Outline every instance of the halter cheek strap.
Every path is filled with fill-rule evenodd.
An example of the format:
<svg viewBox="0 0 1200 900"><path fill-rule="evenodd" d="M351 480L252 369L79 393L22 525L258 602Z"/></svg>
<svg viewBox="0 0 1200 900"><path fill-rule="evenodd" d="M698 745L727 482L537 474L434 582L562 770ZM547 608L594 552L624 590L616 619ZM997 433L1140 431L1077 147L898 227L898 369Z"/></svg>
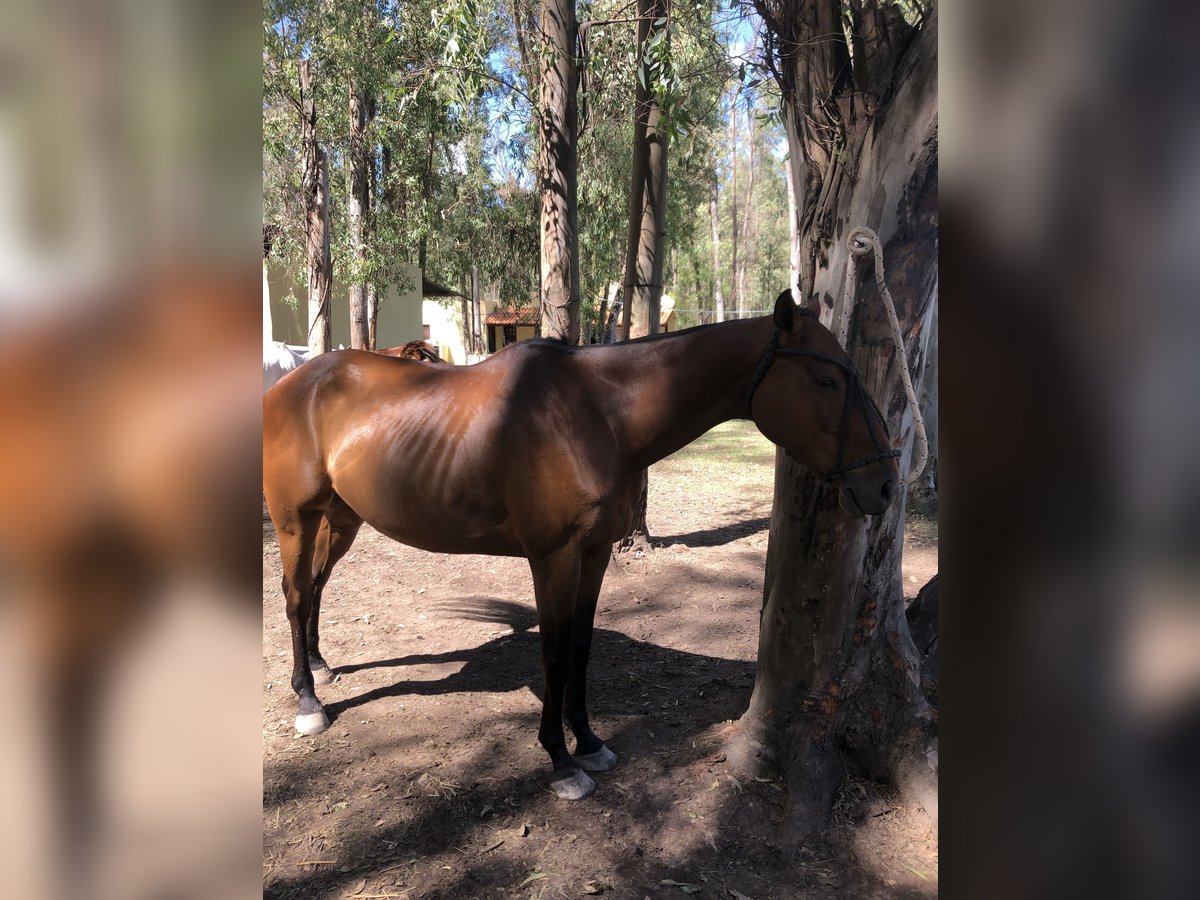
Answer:
<svg viewBox="0 0 1200 900"><path fill-rule="evenodd" d="M862 384L857 368L851 363L816 351L799 348L779 348L781 333L777 328L769 340L767 348L755 371L747 390L746 399L747 409L752 413L752 400L758 388L778 355L809 357L838 366L846 376L847 385L838 437L834 468L822 477L827 482L843 478L847 473L874 463L899 457L902 451L884 446L873 429L868 428L877 454L850 464L844 464L844 454L848 435L852 395L858 398L864 409L871 409L886 433L886 424L881 412ZM794 312L815 318L815 314L804 307L799 307Z"/></svg>

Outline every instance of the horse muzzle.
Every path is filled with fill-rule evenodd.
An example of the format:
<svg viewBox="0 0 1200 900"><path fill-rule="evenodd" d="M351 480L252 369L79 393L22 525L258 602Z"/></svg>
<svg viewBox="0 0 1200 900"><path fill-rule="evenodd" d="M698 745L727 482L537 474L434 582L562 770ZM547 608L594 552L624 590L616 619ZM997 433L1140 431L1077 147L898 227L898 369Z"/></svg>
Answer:
<svg viewBox="0 0 1200 900"><path fill-rule="evenodd" d="M838 482L841 504L847 513L857 518L861 518L867 515L879 515L886 511L896 496L898 483L894 466L880 466L877 471L869 473L861 473L848 474Z"/></svg>

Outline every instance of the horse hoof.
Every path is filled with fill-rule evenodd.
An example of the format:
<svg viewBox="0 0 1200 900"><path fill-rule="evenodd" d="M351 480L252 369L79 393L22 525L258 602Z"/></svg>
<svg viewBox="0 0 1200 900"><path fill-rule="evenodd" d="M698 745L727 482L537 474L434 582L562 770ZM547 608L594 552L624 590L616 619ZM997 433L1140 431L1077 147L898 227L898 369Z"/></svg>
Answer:
<svg viewBox="0 0 1200 900"><path fill-rule="evenodd" d="M312 674L315 685L327 685L331 683L335 680L335 676L329 666L311 669Z"/></svg>
<svg viewBox="0 0 1200 900"><path fill-rule="evenodd" d="M330 722L323 709L319 709L315 712L306 714L298 714L295 721L295 727L298 733L308 736L313 736L324 732L329 726Z"/></svg>
<svg viewBox="0 0 1200 900"><path fill-rule="evenodd" d="M581 769L575 769L569 775L551 782L551 788L560 799L571 801L583 800L590 796L595 790L596 786L594 781Z"/></svg>
<svg viewBox="0 0 1200 900"><path fill-rule="evenodd" d="M588 772L605 772L613 770L616 766L618 761L617 755L603 744L599 750L589 754L575 755L574 759L582 769Z"/></svg>

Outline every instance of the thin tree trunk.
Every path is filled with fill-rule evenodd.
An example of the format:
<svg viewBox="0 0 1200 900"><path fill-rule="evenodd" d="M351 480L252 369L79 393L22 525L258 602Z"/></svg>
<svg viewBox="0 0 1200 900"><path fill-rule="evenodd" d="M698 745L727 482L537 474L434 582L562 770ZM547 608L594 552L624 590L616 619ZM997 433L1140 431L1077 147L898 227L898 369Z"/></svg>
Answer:
<svg viewBox="0 0 1200 900"><path fill-rule="evenodd" d="M575 0L541 0L538 22L542 50L539 82L540 118L539 166L541 203L541 306L540 329L542 335L576 344L579 337L579 275L577 211L577 72L576 49L577 28Z"/></svg>
<svg viewBox="0 0 1200 900"><path fill-rule="evenodd" d="M909 633L900 578L905 500L903 492L885 513L868 521L848 518L821 479L778 452L754 696L728 748L730 763L744 771L781 770L789 791L782 831L794 842L826 831L834 794L846 769L899 785L904 798L923 807L937 821L937 743L933 713L920 687L920 659ZM781 85L788 108L838 114L822 123L788 115L786 125L800 130L788 143L804 147L807 177L798 201L804 213L801 241L811 295L821 297L822 320L835 329L847 322L847 349L902 449L901 472L906 474L911 456L911 419L897 375L898 355L883 337L889 331L872 275L873 261L862 261L854 296L840 294L847 257L844 237L860 223L876 230L883 244L887 283L894 299L912 375L920 383L931 333L937 286L937 176L936 9L913 40L893 29L873 44L856 50L853 74L845 44L816 38L841 33L838 2L797 6L790 20L768 19L780 48ZM865 91L879 102L868 114L857 94ZM881 35L869 22L858 22L854 32Z"/></svg>
<svg viewBox="0 0 1200 900"><path fill-rule="evenodd" d="M331 350L330 315L332 280L332 266L330 246L328 168L325 154L317 139L317 112L313 93L311 61L305 60L300 63L301 111L301 142L303 165L303 190L305 209L305 238L308 304L308 342L310 354L315 356Z"/></svg>
<svg viewBox="0 0 1200 900"><path fill-rule="evenodd" d="M475 280L472 301L473 335L473 344L470 352L477 356L482 355L484 351L483 326L481 311L482 300L477 271L472 268L475 273Z"/></svg>
<svg viewBox="0 0 1200 900"><path fill-rule="evenodd" d="M736 103L736 94L732 94L730 107L731 151L730 150L732 184L730 194L731 224L730 236L731 244L730 298L739 317L742 312L742 301L738 292L738 283L737 279L739 246L737 169L738 157L737 139L739 130Z"/></svg>
<svg viewBox="0 0 1200 900"><path fill-rule="evenodd" d="M350 119L349 140L350 181L347 202L347 230L353 258L352 273L349 289L350 325L350 347L356 349L370 349L370 315L367 284L364 272L367 256L367 224L370 201L369 157L365 139L369 118L370 100L361 96L358 86L351 82L349 88L349 115Z"/></svg>
<svg viewBox="0 0 1200 900"><path fill-rule="evenodd" d="M649 74L645 72L637 79L629 230L624 285L625 313L623 339L659 333L665 252L667 170L667 136L661 125L661 107L649 86ZM665 30L670 11L669 0L638 0L638 31L639 65L643 65L649 42ZM648 499L648 473L644 470L641 474L641 490L630 531L614 548L616 552L633 552L638 556L652 549L646 517ZM669 43L669 30L660 38Z"/></svg>
<svg viewBox="0 0 1200 900"><path fill-rule="evenodd" d="M665 252L667 169L667 136L661 125L661 108L649 85L649 74L643 71L637 80L633 140L633 169L630 198L630 213L624 284L625 316L623 339L659 333ZM643 65L648 43L665 30L670 10L668 0L638 0L638 39L639 65ZM668 31L661 39L670 42Z"/></svg>
<svg viewBox="0 0 1200 900"><path fill-rule="evenodd" d="M426 163L422 181L423 215L428 215L429 202L432 196L433 186L433 162L435 146L435 133L431 127L427 148ZM426 274L428 245L427 228L423 228L418 243L418 264L422 278ZM420 284L416 290L421 291Z"/></svg>
<svg viewBox="0 0 1200 900"><path fill-rule="evenodd" d="M800 292L800 253L797 198L793 170L790 159L784 162L784 169L787 188L788 202L789 242L789 265L790 273L789 286L793 292L794 299L801 304L805 302Z"/></svg>
<svg viewBox="0 0 1200 900"><path fill-rule="evenodd" d="M372 178L373 182L371 212L371 230L373 240L377 237L380 218L390 214L394 208L394 192L390 184L391 161L391 149L386 143L381 143L378 148L379 158L378 179ZM380 303L380 291L378 282L372 281L368 289L369 329L369 345L372 350L378 349L377 327ZM376 112L373 98L371 114L373 119Z"/></svg>
<svg viewBox="0 0 1200 900"><path fill-rule="evenodd" d="M740 266L737 271L738 283L739 313L745 315L747 307L747 299L750 293L748 279L752 262L751 256L755 251L752 235L753 221L753 193L755 177L755 127L752 109L748 103L746 112L747 118L747 130L748 162L746 184L746 199L743 207L741 253Z"/></svg>
<svg viewBox="0 0 1200 900"><path fill-rule="evenodd" d="M713 299L716 322L723 322L725 318L725 302L722 287L722 281L720 269L719 193L719 181L714 158L712 162L713 171L711 184L709 205L711 229L711 259L713 279Z"/></svg>

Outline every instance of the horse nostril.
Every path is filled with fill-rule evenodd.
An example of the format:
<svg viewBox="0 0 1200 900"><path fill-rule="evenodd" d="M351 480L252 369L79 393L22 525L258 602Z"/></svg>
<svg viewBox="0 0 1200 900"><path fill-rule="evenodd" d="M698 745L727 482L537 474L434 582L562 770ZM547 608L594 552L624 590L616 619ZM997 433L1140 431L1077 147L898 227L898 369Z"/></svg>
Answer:
<svg viewBox="0 0 1200 900"><path fill-rule="evenodd" d="M886 503L890 503L892 499L894 491L894 482L892 479L888 479L882 483L880 491L882 500Z"/></svg>

